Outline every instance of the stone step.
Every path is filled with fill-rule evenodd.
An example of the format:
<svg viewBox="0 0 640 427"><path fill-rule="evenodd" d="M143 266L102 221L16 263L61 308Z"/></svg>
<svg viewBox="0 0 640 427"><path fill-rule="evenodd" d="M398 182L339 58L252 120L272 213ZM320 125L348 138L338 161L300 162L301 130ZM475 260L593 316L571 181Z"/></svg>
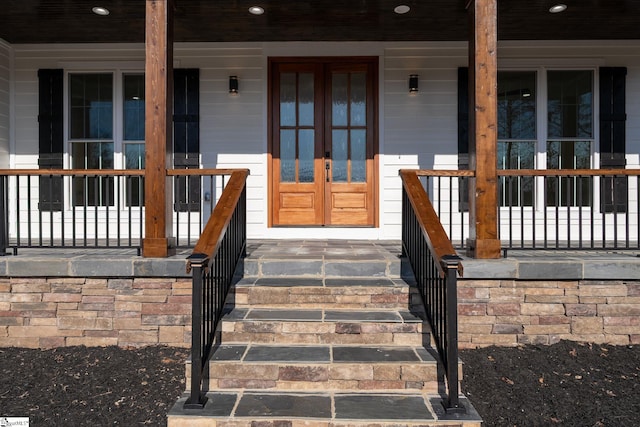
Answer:
<svg viewBox="0 0 640 427"><path fill-rule="evenodd" d="M221 328L221 342L226 344L239 343L274 344L332 344L401 345L409 345L414 346L429 345L430 341L429 325L422 310L416 307L410 310L370 310L280 309L257 309L235 308L223 317Z"/></svg>
<svg viewBox="0 0 640 427"><path fill-rule="evenodd" d="M439 387L438 366L433 354L421 346L395 346L391 347L323 345L306 346L262 345L247 344L243 345L222 345L217 348L210 359L208 372L209 390L238 389L244 388L270 390L347 390L359 391L383 390L418 390L425 392L438 393ZM190 383L190 366L187 365L187 382Z"/></svg>
<svg viewBox="0 0 640 427"><path fill-rule="evenodd" d="M226 312L216 335L218 341L204 371L204 389L208 391L208 402L203 410L184 410L185 395L178 401L168 416L168 427L374 427L480 427L482 422L470 403L461 395L461 400L467 414L447 414L442 404L442 396L446 388L442 369L431 346L429 328L411 270L402 258L400 242L322 241L249 241L244 265L235 272L240 276L226 303ZM186 390L190 389L191 365L187 362ZM458 369L461 381L463 367L459 364Z"/></svg>
<svg viewBox="0 0 640 427"><path fill-rule="evenodd" d="M352 259L345 260L341 259L305 258L289 258L285 259L244 259L244 277L287 277L291 276L302 277L376 277L401 278L402 262L400 258L382 260Z"/></svg>
<svg viewBox="0 0 640 427"><path fill-rule="evenodd" d="M439 395L416 392L392 393L315 392L277 393L257 390L246 390L242 392L231 391L211 392L207 394L208 401L202 411L183 410L186 395L179 399L168 415L168 427L223 427L363 427L367 426L386 427L481 427L481 418L467 399L461 396L461 403L468 412L464 414L447 414L442 405L442 400Z"/></svg>
<svg viewBox="0 0 640 427"><path fill-rule="evenodd" d="M376 309L402 309L407 310L412 305L418 304L420 300L416 288L411 286L404 279L374 278L313 278L297 277L275 278L245 278L239 280L233 288L230 302L234 307L255 308L267 308L288 309L292 307L298 309L353 309L357 310Z"/></svg>
<svg viewBox="0 0 640 427"><path fill-rule="evenodd" d="M412 273L405 260L401 258L401 245L397 242L343 241L311 241L298 240L294 241L249 241L247 247L247 255L244 260L243 277L286 277L291 276L323 278L328 277L376 277L399 278Z"/></svg>

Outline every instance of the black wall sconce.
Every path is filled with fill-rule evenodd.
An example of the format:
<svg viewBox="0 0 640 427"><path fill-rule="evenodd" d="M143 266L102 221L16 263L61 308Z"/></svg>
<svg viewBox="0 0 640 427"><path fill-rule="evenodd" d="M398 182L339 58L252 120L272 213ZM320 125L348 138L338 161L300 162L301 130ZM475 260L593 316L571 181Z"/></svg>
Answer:
<svg viewBox="0 0 640 427"><path fill-rule="evenodd" d="M237 76L229 76L229 93L232 95L238 95L238 80Z"/></svg>
<svg viewBox="0 0 640 427"><path fill-rule="evenodd" d="M416 93L419 91L418 82L418 77L420 77L416 74L411 74L409 77L409 93L412 94Z"/></svg>

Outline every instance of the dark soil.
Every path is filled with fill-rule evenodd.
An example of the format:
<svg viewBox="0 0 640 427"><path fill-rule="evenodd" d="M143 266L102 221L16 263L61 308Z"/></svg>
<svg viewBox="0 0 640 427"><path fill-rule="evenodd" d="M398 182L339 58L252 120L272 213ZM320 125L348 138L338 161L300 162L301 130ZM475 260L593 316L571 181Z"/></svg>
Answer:
<svg viewBox="0 0 640 427"><path fill-rule="evenodd" d="M0 416L30 417L30 426L71 426L106 426L110 425L129 426L145 425L156 426L166 425L166 414L185 388L185 362L188 350L165 347L151 347L127 350L116 347L97 348L77 347L64 347L45 351L13 348L0 349Z"/></svg>
<svg viewBox="0 0 640 427"><path fill-rule="evenodd" d="M463 389L485 421L485 426L610 426L615 427L640 426L640 346L619 347L562 342L552 346L528 346L521 348L490 348L462 351L461 357L465 363ZM166 414L184 389L184 362L187 356L186 349L155 347L138 349L67 347L44 351L12 348L0 349L0 416L30 417L30 426L102 426L113 425L132 426L141 425L166 426Z"/></svg>
<svg viewBox="0 0 640 427"><path fill-rule="evenodd" d="M502 348L494 347L460 352L465 363L463 389L485 421L486 426L564 426L597 427L608 426L615 427L640 426L640 346L614 346L581 344L565 341L551 346L528 346L520 348Z"/></svg>

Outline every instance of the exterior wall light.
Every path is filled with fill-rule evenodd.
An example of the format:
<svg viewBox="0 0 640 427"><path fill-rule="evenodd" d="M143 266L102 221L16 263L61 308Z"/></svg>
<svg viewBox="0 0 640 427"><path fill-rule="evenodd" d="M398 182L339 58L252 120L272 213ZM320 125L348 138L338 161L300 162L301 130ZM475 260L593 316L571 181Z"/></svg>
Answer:
<svg viewBox="0 0 640 427"><path fill-rule="evenodd" d="M232 95L238 95L238 80L237 76L229 76L229 93Z"/></svg>
<svg viewBox="0 0 640 427"><path fill-rule="evenodd" d="M557 4L553 6L549 9L550 14L551 13L560 13L566 10L567 9L567 5L563 4Z"/></svg>
<svg viewBox="0 0 640 427"><path fill-rule="evenodd" d="M110 12L107 8L98 6L92 8L92 12L97 15L102 16L106 16L110 14Z"/></svg>
<svg viewBox="0 0 640 427"><path fill-rule="evenodd" d="M412 94L417 93L419 90L418 81L419 81L418 77L420 77L416 74L411 74L409 77L409 93Z"/></svg>

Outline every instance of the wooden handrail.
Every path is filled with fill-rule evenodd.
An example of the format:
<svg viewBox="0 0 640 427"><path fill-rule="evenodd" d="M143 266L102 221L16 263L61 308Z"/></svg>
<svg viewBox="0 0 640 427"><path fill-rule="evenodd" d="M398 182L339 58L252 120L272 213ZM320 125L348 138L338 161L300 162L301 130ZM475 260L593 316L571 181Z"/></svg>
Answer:
<svg viewBox="0 0 640 427"><path fill-rule="evenodd" d="M144 176L146 172L142 169L0 169L0 176L16 176L21 175L44 176ZM640 169L508 169L510 170L501 169L497 171L498 176L604 176L640 176ZM206 176L229 175L240 169L170 169L166 170L166 176ZM418 176L451 177L475 177L475 170L431 170L417 169L415 170L406 170L414 173Z"/></svg>
<svg viewBox="0 0 640 427"><path fill-rule="evenodd" d="M205 176L228 175L232 175L234 172L245 169L212 169L167 169L167 176Z"/></svg>
<svg viewBox="0 0 640 427"><path fill-rule="evenodd" d="M0 176L23 176L27 175L36 176L144 176L144 170L136 169L129 170L99 169L0 169Z"/></svg>
<svg viewBox="0 0 640 427"><path fill-rule="evenodd" d="M500 176L582 176L640 176L640 169L497 169L497 175ZM471 170L414 170L417 176L452 177L471 177L475 176L475 171Z"/></svg>
<svg viewBox="0 0 640 427"><path fill-rule="evenodd" d="M593 176L640 176L640 169L512 169L508 170L498 170L498 176L556 176L560 177Z"/></svg>
<svg viewBox="0 0 640 427"><path fill-rule="evenodd" d="M0 169L0 176L21 176L25 175L40 176L145 176L145 169ZM211 168L207 169L168 169L166 172L167 176L206 176L229 175L240 169L220 169Z"/></svg>
<svg viewBox="0 0 640 427"><path fill-rule="evenodd" d="M471 177L475 176L475 171L471 170L429 170L418 169L414 170L405 170L407 171L414 172L418 176L424 176L447 177Z"/></svg>
<svg viewBox="0 0 640 427"><path fill-rule="evenodd" d="M249 171L248 169L232 170L229 180L204 229L192 253L203 255L211 259L222 241L226 230L231 220L232 215L244 189ZM190 265L186 268L190 269Z"/></svg>
<svg viewBox="0 0 640 427"><path fill-rule="evenodd" d="M409 200L414 210L424 236L430 250L435 256L438 262L436 264L439 270L442 275L446 274L441 262L448 256L458 256L438 217L418 177L418 171L414 170L400 170L399 172ZM463 273L462 264L458 262L458 272L461 277Z"/></svg>

